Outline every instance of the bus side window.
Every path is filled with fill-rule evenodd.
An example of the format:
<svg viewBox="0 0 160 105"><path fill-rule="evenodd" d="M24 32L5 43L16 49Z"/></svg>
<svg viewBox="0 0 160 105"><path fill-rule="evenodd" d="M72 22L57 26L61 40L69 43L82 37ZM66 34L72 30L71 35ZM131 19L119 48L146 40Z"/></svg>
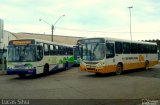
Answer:
<svg viewBox="0 0 160 105"><path fill-rule="evenodd" d="M130 48L130 43L126 42L123 42L123 53L126 54L130 54L131 50L130 52L131 49Z"/></svg>
<svg viewBox="0 0 160 105"><path fill-rule="evenodd" d="M63 45L62 50L62 55L65 55L65 47Z"/></svg>
<svg viewBox="0 0 160 105"><path fill-rule="evenodd" d="M115 48L116 54L122 54L122 42L115 42Z"/></svg>
<svg viewBox="0 0 160 105"><path fill-rule="evenodd" d="M44 44L44 55L49 55L49 48L48 44Z"/></svg>
<svg viewBox="0 0 160 105"><path fill-rule="evenodd" d="M67 46L66 51L66 55L69 55L69 50Z"/></svg>
<svg viewBox="0 0 160 105"><path fill-rule="evenodd" d="M73 55L73 48L70 48L70 55Z"/></svg>
<svg viewBox="0 0 160 105"><path fill-rule="evenodd" d="M39 45L38 47L37 45L37 61L38 61L42 60L43 56L43 47Z"/></svg>
<svg viewBox="0 0 160 105"><path fill-rule="evenodd" d="M54 48L53 45L50 45L50 55L54 55L54 50L53 52Z"/></svg>
<svg viewBox="0 0 160 105"><path fill-rule="evenodd" d="M157 46L153 45L152 48L152 53L157 53Z"/></svg>
<svg viewBox="0 0 160 105"><path fill-rule="evenodd" d="M52 50L53 55L57 55L56 50L56 45L53 45L53 52Z"/></svg>
<svg viewBox="0 0 160 105"><path fill-rule="evenodd" d="M106 43L106 58L111 58L115 56L114 45L114 43Z"/></svg>
<svg viewBox="0 0 160 105"><path fill-rule="evenodd" d="M131 53L133 54L137 54L138 52L138 47L137 43L131 43Z"/></svg>
<svg viewBox="0 0 160 105"><path fill-rule="evenodd" d="M62 55L62 46L59 46L58 53L60 55Z"/></svg>
<svg viewBox="0 0 160 105"><path fill-rule="evenodd" d="M58 49L59 51L59 46L57 45L54 47L56 48L55 51L55 55L59 55Z"/></svg>
<svg viewBox="0 0 160 105"><path fill-rule="evenodd" d="M64 47L64 55L67 55L67 47Z"/></svg>

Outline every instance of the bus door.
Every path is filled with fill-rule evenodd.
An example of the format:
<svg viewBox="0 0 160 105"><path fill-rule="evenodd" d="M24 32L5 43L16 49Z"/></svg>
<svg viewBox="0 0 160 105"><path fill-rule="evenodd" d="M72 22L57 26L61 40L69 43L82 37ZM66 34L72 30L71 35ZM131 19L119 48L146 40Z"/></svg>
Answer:
<svg viewBox="0 0 160 105"><path fill-rule="evenodd" d="M105 68L107 72L113 72L115 69L115 52L114 48L115 50L114 45L115 43L112 41L106 41L106 59L105 64L106 62L105 66L106 64L106 68Z"/></svg>

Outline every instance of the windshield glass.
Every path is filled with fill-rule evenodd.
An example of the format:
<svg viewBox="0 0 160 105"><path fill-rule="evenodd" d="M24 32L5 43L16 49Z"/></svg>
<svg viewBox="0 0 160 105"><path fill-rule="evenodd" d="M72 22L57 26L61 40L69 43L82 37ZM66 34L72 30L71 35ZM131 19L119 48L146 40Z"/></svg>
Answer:
<svg viewBox="0 0 160 105"><path fill-rule="evenodd" d="M35 51L36 47L33 45L19 45L17 46L9 46L8 49L8 61L11 62L32 62L36 60L36 49Z"/></svg>
<svg viewBox="0 0 160 105"><path fill-rule="evenodd" d="M83 45L82 48L82 56L81 56L83 60L87 60L91 61L96 60L100 60L104 59L105 55L105 45L104 44L96 43L87 43Z"/></svg>

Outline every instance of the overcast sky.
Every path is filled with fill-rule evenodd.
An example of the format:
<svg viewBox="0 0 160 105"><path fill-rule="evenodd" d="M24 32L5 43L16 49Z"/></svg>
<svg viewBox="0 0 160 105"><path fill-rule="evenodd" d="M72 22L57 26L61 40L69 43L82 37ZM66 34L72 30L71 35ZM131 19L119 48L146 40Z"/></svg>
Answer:
<svg viewBox="0 0 160 105"><path fill-rule="evenodd" d="M155 39L160 38L160 0L0 0L0 5L1 9L0 18L4 20L4 29L13 32L20 32L37 33L44 34L42 33L51 34L51 26L42 21L39 21L40 18L44 20L50 24L54 24L61 15L66 14L56 23L55 28L54 34L57 35L90 37L112 37L119 38L130 39L130 27L129 29L130 24L129 6L134 6L131 10L132 18L132 34L133 40L151 39Z"/></svg>

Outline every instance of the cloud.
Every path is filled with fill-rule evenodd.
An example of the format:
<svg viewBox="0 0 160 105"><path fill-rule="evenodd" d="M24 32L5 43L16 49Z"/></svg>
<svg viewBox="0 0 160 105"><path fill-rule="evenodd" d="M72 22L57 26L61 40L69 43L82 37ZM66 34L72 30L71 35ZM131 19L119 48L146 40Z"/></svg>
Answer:
<svg viewBox="0 0 160 105"><path fill-rule="evenodd" d="M25 31L38 33L42 32L43 33L51 33L50 26L42 22L39 22L38 19L41 18L49 23L54 24L57 19L63 14L67 15L59 20L55 27L57 27L54 33L54 34L73 35L79 35L86 36L87 34L93 36L106 36L106 34L112 37L116 37L123 36L129 39L128 35L129 33L129 11L128 6L133 6L132 11L132 32L150 32L149 34L153 34L151 32L156 32L156 33L160 32L160 22L159 24L160 19L159 14L160 10L159 8L160 4L158 0L133 0L135 1L127 0L72 0L68 1L64 0L42 0L38 1L32 0L6 0L4 1L0 1L1 12L0 17L4 19L5 25L5 29L14 32L20 32ZM144 34L140 33L133 33L138 38ZM69 28L74 30L66 30L58 28L59 27ZM83 31L84 30L99 31L104 31L102 32L95 32ZM80 30L82 31L76 31L74 29Z"/></svg>

